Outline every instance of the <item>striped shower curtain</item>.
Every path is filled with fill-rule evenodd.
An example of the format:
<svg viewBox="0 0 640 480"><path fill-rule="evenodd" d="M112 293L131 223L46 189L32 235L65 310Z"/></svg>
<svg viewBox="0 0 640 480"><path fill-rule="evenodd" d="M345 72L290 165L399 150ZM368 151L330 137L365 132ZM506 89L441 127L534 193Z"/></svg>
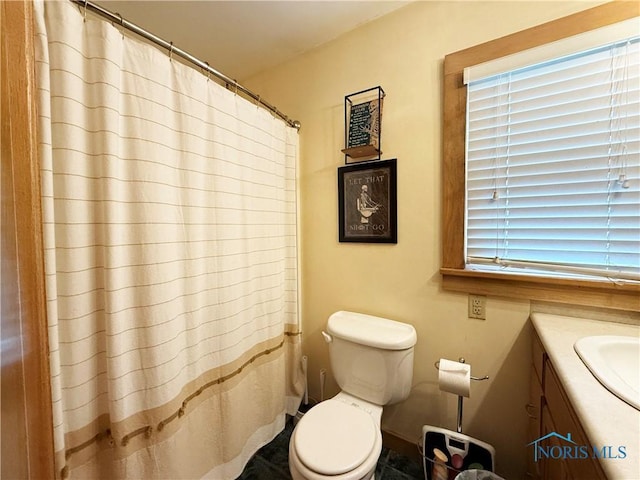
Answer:
<svg viewBox="0 0 640 480"><path fill-rule="evenodd" d="M296 238L296 169L299 134L278 119L160 51L67 2L36 2L37 67L48 312L57 476L61 478L236 478L251 455L283 429L285 412L294 414L300 397Z"/></svg>

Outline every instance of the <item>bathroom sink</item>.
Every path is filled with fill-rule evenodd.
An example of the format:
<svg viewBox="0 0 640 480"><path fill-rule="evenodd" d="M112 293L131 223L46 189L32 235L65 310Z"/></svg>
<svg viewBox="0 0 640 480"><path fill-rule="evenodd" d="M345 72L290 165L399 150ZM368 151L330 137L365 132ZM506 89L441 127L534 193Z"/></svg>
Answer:
<svg viewBox="0 0 640 480"><path fill-rule="evenodd" d="M583 362L595 377L611 392L635 408L640 410L640 338L631 336L610 336L606 335L585 337L577 341L574 345L574 349Z"/></svg>

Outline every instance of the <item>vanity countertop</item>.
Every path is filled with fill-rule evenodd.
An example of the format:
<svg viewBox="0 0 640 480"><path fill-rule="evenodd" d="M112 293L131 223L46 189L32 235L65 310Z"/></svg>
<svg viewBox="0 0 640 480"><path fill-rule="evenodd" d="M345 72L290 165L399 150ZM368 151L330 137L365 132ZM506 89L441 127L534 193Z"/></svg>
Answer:
<svg viewBox="0 0 640 480"><path fill-rule="evenodd" d="M640 480L640 412L611 393L593 376L575 352L573 346L578 339L594 335L617 335L640 336L640 326L539 313L532 313L531 318L537 333L560 379L574 409L591 443L596 446L614 445L614 451L619 446L626 446L626 458L599 460L608 478L618 480L626 479L633 480Z"/></svg>

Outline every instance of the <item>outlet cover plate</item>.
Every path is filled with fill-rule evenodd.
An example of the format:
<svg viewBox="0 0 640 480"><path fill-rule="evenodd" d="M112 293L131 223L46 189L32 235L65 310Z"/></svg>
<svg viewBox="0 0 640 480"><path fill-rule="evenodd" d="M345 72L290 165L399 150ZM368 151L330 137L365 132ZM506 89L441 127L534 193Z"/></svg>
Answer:
<svg viewBox="0 0 640 480"><path fill-rule="evenodd" d="M468 300L468 317L477 319L486 320L486 296L478 295L469 295Z"/></svg>

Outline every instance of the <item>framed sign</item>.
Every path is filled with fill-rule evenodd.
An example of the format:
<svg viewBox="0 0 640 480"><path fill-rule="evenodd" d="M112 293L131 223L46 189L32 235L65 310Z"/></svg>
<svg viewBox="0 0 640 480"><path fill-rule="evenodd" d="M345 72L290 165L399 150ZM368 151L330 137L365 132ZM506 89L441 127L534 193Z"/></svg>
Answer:
<svg viewBox="0 0 640 480"><path fill-rule="evenodd" d="M338 167L339 219L339 242L386 243L397 243L397 193L396 186L397 182L396 159L379 161L365 162Z"/></svg>

